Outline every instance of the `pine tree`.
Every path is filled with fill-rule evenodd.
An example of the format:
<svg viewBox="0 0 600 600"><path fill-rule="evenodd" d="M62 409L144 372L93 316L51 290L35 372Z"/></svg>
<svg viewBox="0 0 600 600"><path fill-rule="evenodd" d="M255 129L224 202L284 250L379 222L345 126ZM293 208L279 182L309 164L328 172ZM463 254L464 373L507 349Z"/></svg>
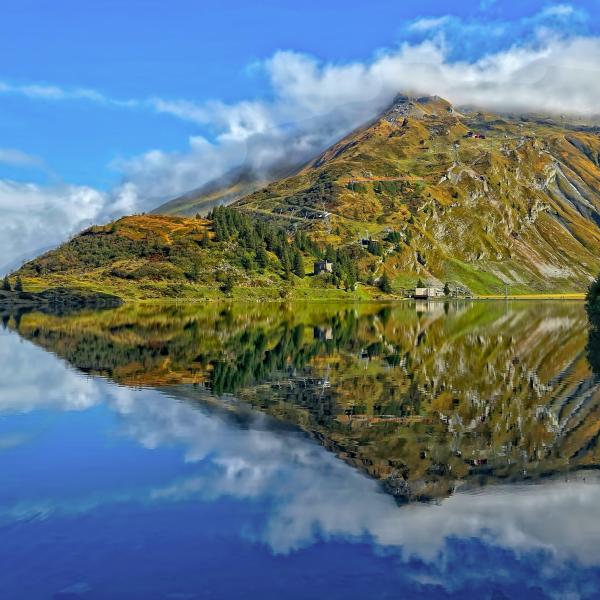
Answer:
<svg viewBox="0 0 600 600"><path fill-rule="evenodd" d="M331 262L335 262L337 257L334 249L332 245L327 245L325 252L325 259Z"/></svg>
<svg viewBox="0 0 600 600"><path fill-rule="evenodd" d="M259 268L263 269L267 267L268 263L268 256L264 244L260 244L256 252L256 260Z"/></svg>
<svg viewBox="0 0 600 600"><path fill-rule="evenodd" d="M296 275L301 278L305 277L305 270L303 258L300 252L296 251L294 254L294 259L293 270Z"/></svg>
<svg viewBox="0 0 600 600"><path fill-rule="evenodd" d="M379 286L382 292L387 293L392 293L392 287L391 282L386 272L385 271L379 283Z"/></svg>
<svg viewBox="0 0 600 600"><path fill-rule="evenodd" d="M24 291L23 290L23 285L20 276L17 276L15 286L15 291L20 292Z"/></svg>
<svg viewBox="0 0 600 600"><path fill-rule="evenodd" d="M8 276L5 276L3 280L2 289L5 291L11 291L11 285Z"/></svg>
<svg viewBox="0 0 600 600"><path fill-rule="evenodd" d="M232 275L228 274L229 275L226 275L223 282L221 286L221 291L227 295L231 295L233 291L234 287L235 281Z"/></svg>
<svg viewBox="0 0 600 600"><path fill-rule="evenodd" d="M445 296L449 296L451 292L448 282L446 282L444 288L444 294Z"/></svg>
<svg viewBox="0 0 600 600"><path fill-rule="evenodd" d="M417 288L423 288L424 286L423 280L419 279L416 285Z"/></svg>
<svg viewBox="0 0 600 600"><path fill-rule="evenodd" d="M285 273L286 279L291 269L291 262L287 248L283 247L281 254L280 259L281 264Z"/></svg>

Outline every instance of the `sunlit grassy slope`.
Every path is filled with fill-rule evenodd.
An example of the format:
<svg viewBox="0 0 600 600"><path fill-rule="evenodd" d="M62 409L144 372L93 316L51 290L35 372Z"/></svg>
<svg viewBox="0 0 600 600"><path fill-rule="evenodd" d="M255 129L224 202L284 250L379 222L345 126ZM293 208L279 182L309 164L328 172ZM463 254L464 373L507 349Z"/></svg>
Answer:
<svg viewBox="0 0 600 600"><path fill-rule="evenodd" d="M226 280L229 295L244 298L381 296L382 280L388 279L396 296L414 287L418 280L440 286L447 282L454 288L477 295L571 294L584 292L600 269L600 141L597 129L538 118L511 118L479 112L459 111L438 97L412 98L402 96L378 119L344 138L294 175L279 180L232 203L232 208L258 222L268 222L284 230L291 241L298 230L307 234L315 251L303 253L307 273L326 248L342 249L360 284L354 292L354 276L301 278L286 270L272 253L262 268L256 268L254 254L246 256L235 240L216 241L214 224L209 220L159 215L131 216L103 227L90 228L63 246L25 265L19 273L31 290L57 285L82 287L115 293L125 298L219 298ZM241 194L249 182L239 178L222 189L205 190L208 204L221 202L232 185ZM194 212L194 195L181 199L173 211ZM206 236L212 241L205 247L201 242Z"/></svg>
<svg viewBox="0 0 600 600"><path fill-rule="evenodd" d="M339 288L325 275L313 277L311 271L315 257L304 252L306 277L300 277L291 270L286 270L277 255L270 251L265 252L266 262L262 267L256 261L256 252L243 247L236 238L220 242L215 238L214 223L205 219L150 215L138 215L123 218L108 225L91 227L61 246L24 265L18 272L27 290L35 291L51 287L81 288L111 293L126 299L170 298L175 299L214 299L226 296L244 300L278 299L287 297L328 299L365 299L384 295L377 287L364 284L351 293Z"/></svg>

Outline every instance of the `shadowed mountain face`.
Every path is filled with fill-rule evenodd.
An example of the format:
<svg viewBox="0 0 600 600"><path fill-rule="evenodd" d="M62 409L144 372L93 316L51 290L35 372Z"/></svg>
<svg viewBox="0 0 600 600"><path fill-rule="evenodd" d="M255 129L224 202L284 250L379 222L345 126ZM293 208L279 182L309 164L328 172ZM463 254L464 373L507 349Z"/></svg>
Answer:
<svg viewBox="0 0 600 600"><path fill-rule="evenodd" d="M265 186L278 176L270 174L257 174L250 168L239 168L231 171L215 180L209 182L201 187L173 199L156 208L153 212L157 214L165 214L183 216L206 215L213 207L221 205L228 205L241 198Z"/></svg>
<svg viewBox="0 0 600 600"><path fill-rule="evenodd" d="M364 236L384 241L394 231L393 243L386 247L384 265L401 285L412 273L435 280L460 282L477 292L501 290L507 282L516 290L584 290L600 268L600 138L596 127L579 128L551 119L519 118L472 111L459 111L439 97L413 98L400 95L390 109L373 122L342 139L293 176L282 179L236 202L235 206L262 218L276 218L290 226L310 229L319 237L335 245L351 243Z"/></svg>
<svg viewBox="0 0 600 600"><path fill-rule="evenodd" d="M511 303L369 305L354 307L283 305L276 310L254 306L165 307L125 306L115 310L58 317L36 313L4 318L4 325L18 330L21 336L54 353L84 372L104 376L124 385L158 387L190 402L200 402L243 422L248 406L304 430L341 458L376 479L400 501L439 499L450 495L457 486L476 486L541 478L600 466L597 441L600 428L600 387L586 358L587 320L582 303L524 303Z"/></svg>

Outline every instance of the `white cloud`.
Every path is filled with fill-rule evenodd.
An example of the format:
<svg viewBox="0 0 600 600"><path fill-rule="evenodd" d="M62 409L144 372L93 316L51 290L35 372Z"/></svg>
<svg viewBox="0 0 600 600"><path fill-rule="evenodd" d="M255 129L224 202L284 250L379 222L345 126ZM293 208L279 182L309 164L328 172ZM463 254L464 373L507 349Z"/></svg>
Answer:
<svg viewBox="0 0 600 600"><path fill-rule="evenodd" d="M94 89L77 87L73 88L69 88L55 85L35 84L18 85L5 81L0 81L0 93L16 95L32 99L55 101L74 100L82 100L101 104L118 106L123 107L135 107L144 104L140 101L135 99L130 99L122 100L110 97Z"/></svg>
<svg viewBox="0 0 600 600"><path fill-rule="evenodd" d="M556 4L554 5L550 5L543 9L540 14L544 17L567 17L572 15L576 12L575 8L571 5L567 4Z"/></svg>
<svg viewBox="0 0 600 600"><path fill-rule="evenodd" d="M0 271L4 265L19 266L12 263L20 258L29 258L31 253L55 244L71 235L100 217L106 209L106 195L92 188L81 186L64 185L56 186L42 186L35 184L26 184L4 180L0 180L0 211L2 218L0 225L0 255L4 264L0 265Z"/></svg>
<svg viewBox="0 0 600 600"><path fill-rule="evenodd" d="M448 22L452 18L445 14L445 16L434 18L424 18L418 19L410 23L408 27L411 30L421 32L429 31L432 29L436 29L442 26Z"/></svg>
<svg viewBox="0 0 600 600"><path fill-rule="evenodd" d="M17 413L27 413L35 410L46 409L76 411L88 409L101 401L102 397L97 381L91 378L85 378L51 354L21 339L15 334L2 333L0 335L0 415L4 416ZM34 364L35 368L30 367Z"/></svg>
<svg viewBox="0 0 600 600"><path fill-rule="evenodd" d="M0 163L3 163L14 166L31 166L44 168L44 162L39 157L28 154L17 149L7 148L0 148Z"/></svg>

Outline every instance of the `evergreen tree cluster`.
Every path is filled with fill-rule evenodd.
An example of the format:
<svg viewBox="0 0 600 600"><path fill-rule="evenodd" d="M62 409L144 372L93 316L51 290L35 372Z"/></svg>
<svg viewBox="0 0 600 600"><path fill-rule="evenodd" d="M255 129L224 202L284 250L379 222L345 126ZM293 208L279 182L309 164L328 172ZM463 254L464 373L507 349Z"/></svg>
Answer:
<svg viewBox="0 0 600 600"><path fill-rule="evenodd" d="M237 251L240 256L242 266L247 270L252 269L255 264L262 269L268 265L268 251L276 255L278 259L286 277L292 272L299 277L305 277L305 270L303 252L316 257L320 256L321 252L319 247L304 232L298 231L291 239L285 229L276 227L266 222L257 221L238 211L225 207L215 207L208 217L213 221L216 242L236 241L238 247Z"/></svg>
<svg viewBox="0 0 600 600"><path fill-rule="evenodd" d="M600 275L591 285L588 291L586 299L586 306L590 319L596 323L600 323Z"/></svg>
<svg viewBox="0 0 600 600"><path fill-rule="evenodd" d="M333 270L332 277L333 283L339 287L342 286L349 291L353 290L359 278L355 254L348 248L342 248L334 249L332 245L327 245L324 254L323 258L333 263Z"/></svg>
<svg viewBox="0 0 600 600"><path fill-rule="evenodd" d="M2 291L9 291L13 290L19 292L25 291L23 289L23 284L20 276L17 276L15 283L13 288L9 279L8 275L5 275L2 282Z"/></svg>

